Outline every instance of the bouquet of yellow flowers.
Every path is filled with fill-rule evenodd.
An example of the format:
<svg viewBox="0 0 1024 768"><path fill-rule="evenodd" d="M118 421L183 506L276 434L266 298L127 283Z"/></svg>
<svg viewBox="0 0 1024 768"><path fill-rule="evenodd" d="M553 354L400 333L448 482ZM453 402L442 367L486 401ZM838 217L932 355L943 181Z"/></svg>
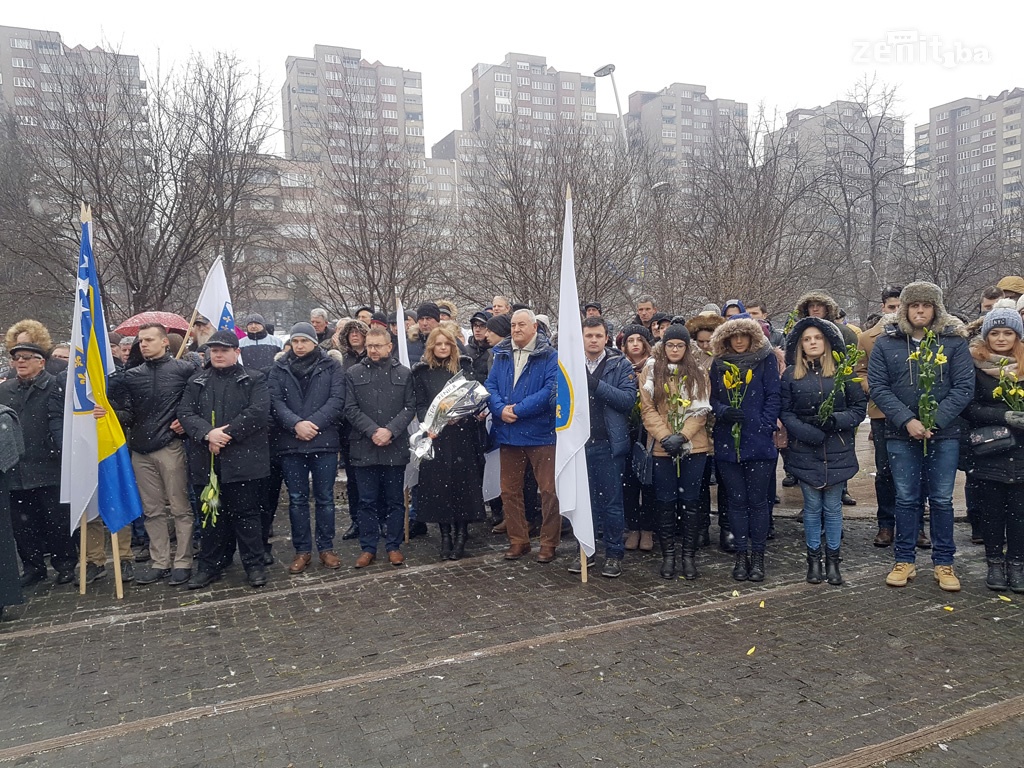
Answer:
<svg viewBox="0 0 1024 768"><path fill-rule="evenodd" d="M729 361L723 361L726 370L723 376L723 384L727 391L731 407L739 409L741 406L753 377L753 369L748 369L744 377L741 373L739 367ZM731 434L733 438L738 462L740 459L740 451L742 424L734 423L731 428Z"/></svg>
<svg viewBox="0 0 1024 768"><path fill-rule="evenodd" d="M937 350L934 346L937 340L936 334L929 329L925 334L917 351L910 354L908 360L918 364L918 388L922 390L918 405L918 417L925 429L931 431L936 427L935 417L938 409L938 403L932 393L932 388L938 377L940 367L949 361L944 354L944 345L939 345ZM927 438L923 440L924 455L927 455Z"/></svg>
<svg viewBox="0 0 1024 768"><path fill-rule="evenodd" d="M855 345L847 345L845 352L841 354L838 350L832 350L832 356L836 363L836 371L833 381L833 387L827 398L822 402L818 412L818 421L823 423L834 414L835 402L838 393L844 391L848 382L860 383L862 379L853 375L855 366L863 358L866 353Z"/></svg>
<svg viewBox="0 0 1024 768"><path fill-rule="evenodd" d="M685 397L687 393L686 386L688 376L684 375L680 378L677 370L672 376L672 380L676 384L674 393L668 382L664 383L664 388L668 410L668 419L674 433L681 433L686 417L686 411L693 402ZM680 473L680 457L676 456L675 461L678 477Z"/></svg>
<svg viewBox="0 0 1024 768"><path fill-rule="evenodd" d="M1019 382L1015 373L1006 369L1010 361L1004 358L999 361L1000 370L998 383L993 392L993 398L1002 400L1014 412L1024 411L1024 389Z"/></svg>
<svg viewBox="0 0 1024 768"><path fill-rule="evenodd" d="M210 457L210 474L208 483L200 494L201 510L203 514L202 527L205 528L209 525L213 526L217 525L218 512L220 505L220 492L219 481L214 468L215 456L211 450ZM211 426L216 426L215 412L211 413Z"/></svg>

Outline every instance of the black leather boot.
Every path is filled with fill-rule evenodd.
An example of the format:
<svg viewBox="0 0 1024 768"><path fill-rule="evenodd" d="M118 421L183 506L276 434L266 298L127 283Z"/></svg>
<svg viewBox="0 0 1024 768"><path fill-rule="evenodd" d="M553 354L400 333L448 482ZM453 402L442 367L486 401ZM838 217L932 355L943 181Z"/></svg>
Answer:
<svg viewBox="0 0 1024 768"><path fill-rule="evenodd" d="M1016 593L1024 593L1024 561L1016 560L1011 560L1006 563L1006 578L1009 589Z"/></svg>
<svg viewBox="0 0 1024 768"><path fill-rule="evenodd" d="M1003 558L988 558L987 563L988 569L985 583L988 588L995 591L1004 591L1008 588L1008 584L1005 563Z"/></svg>
<svg viewBox="0 0 1024 768"><path fill-rule="evenodd" d="M439 524L440 534L440 560L451 559L451 555L453 550L452 527L450 524Z"/></svg>
<svg viewBox="0 0 1024 768"><path fill-rule="evenodd" d="M737 552L734 537L731 531L727 514L720 513L718 517L719 521L720 535L720 539L719 544L722 551L728 553L733 553Z"/></svg>
<svg viewBox="0 0 1024 768"><path fill-rule="evenodd" d="M663 561L660 572L660 576L665 579L674 579L674 574L676 511L675 502L656 502L655 511L660 544Z"/></svg>
<svg viewBox="0 0 1024 768"><path fill-rule="evenodd" d="M826 579L827 583L834 586L842 585L843 581L838 564L842 561L839 548L834 550L826 547L825 553Z"/></svg>
<svg viewBox="0 0 1024 768"><path fill-rule="evenodd" d="M459 560L464 556L466 543L468 538L468 522L457 522L454 527L455 530L453 548L449 559L454 560Z"/></svg>
<svg viewBox="0 0 1024 768"><path fill-rule="evenodd" d="M700 574L696 567L695 558L698 546L698 541L701 524L701 517L700 512L683 507L683 532L680 550L680 565L679 569L686 580L694 580L699 578Z"/></svg>
<svg viewBox="0 0 1024 768"><path fill-rule="evenodd" d="M748 580L754 582L762 582L765 578L765 566L764 562L765 552L751 552L750 565Z"/></svg>
<svg viewBox="0 0 1024 768"><path fill-rule="evenodd" d="M749 579L750 562L748 553L736 551L735 556L735 563L732 572L732 578L737 581L745 581Z"/></svg>
<svg viewBox="0 0 1024 768"><path fill-rule="evenodd" d="M823 582L822 563L822 551L820 547L816 549L807 549L807 571L806 582L812 584L819 584Z"/></svg>

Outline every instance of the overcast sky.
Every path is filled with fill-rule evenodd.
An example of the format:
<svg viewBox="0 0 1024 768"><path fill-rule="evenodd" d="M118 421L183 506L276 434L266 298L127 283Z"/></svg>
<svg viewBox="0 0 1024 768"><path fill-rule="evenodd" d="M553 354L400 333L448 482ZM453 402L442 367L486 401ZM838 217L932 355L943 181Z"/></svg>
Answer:
<svg viewBox="0 0 1024 768"><path fill-rule="evenodd" d="M491 3L456 0L448 2L368 2L364 0L242 3L225 0L182 0L172 3L142 3L137 0L96 0L90 3L51 0L39 3L21 2L0 11L0 24L59 31L67 45L111 45L140 56L145 66L187 58L192 51L230 50L263 73L279 98L287 55L311 56L314 43L360 48L365 59L423 72L427 148L461 124L460 94L471 82L471 68L478 62L500 63L508 51L541 55L556 69L589 73L603 64L613 62L624 109L628 93L639 90L658 90L675 81L707 85L708 95L748 102L752 114L761 101L781 115L792 108L820 106L843 96L866 74L897 86L910 126L927 121L928 108L965 96L988 96L1024 84L1024 47L1019 43L1024 7L1015 3L980 6L964 2L906 2L867 0L830 7L820 2L705 3L696 10L687 2L551 2ZM598 106L601 111L616 111L609 80L598 80ZM925 43L902 49L886 46L893 33L907 33ZM913 61L896 63L897 54Z"/></svg>

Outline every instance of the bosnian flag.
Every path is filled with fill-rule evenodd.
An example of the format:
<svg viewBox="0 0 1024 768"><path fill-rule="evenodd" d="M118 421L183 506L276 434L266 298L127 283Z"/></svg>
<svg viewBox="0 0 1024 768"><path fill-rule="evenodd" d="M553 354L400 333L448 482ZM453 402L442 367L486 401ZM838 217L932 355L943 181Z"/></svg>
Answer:
<svg viewBox="0 0 1024 768"><path fill-rule="evenodd" d="M90 209L83 204L81 218L82 231L71 344L73 355L67 370L63 434L60 501L70 505L70 526L73 532L80 524L84 514L87 522L100 516L110 531L115 533L141 515L143 510L123 430L107 397L107 376L115 368L107 333L96 267L92 250L92 225ZM94 417L94 406L105 408L106 415L98 419Z"/></svg>
<svg viewBox="0 0 1024 768"><path fill-rule="evenodd" d="M223 265L223 258L218 256L207 275L196 306L197 313L207 318L217 330L225 330L236 331L232 305Z"/></svg>
<svg viewBox="0 0 1024 768"><path fill-rule="evenodd" d="M567 189L561 267L558 318L558 354L559 372L557 384L555 481L560 513L571 521L574 533L581 547L588 557L596 552L585 446L591 434L587 373L575 270L571 189Z"/></svg>

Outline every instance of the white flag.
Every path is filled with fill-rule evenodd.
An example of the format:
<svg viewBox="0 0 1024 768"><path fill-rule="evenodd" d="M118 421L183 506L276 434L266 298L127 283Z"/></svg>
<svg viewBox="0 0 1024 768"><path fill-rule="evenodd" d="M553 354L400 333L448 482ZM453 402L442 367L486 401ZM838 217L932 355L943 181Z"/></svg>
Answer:
<svg viewBox="0 0 1024 768"><path fill-rule="evenodd" d="M217 257L206 277L196 307L197 312L207 318L217 330L236 330L231 300L224 270L222 257Z"/></svg>
<svg viewBox="0 0 1024 768"><path fill-rule="evenodd" d="M396 287L396 313L399 362L407 368L411 368L408 347L408 341L405 326L404 308ZM411 461L406 466L404 481L404 489L410 489L418 484L419 461ZM418 431L419 427L418 419L414 416L408 427L408 434L411 435Z"/></svg>
<svg viewBox="0 0 1024 768"><path fill-rule="evenodd" d="M591 433L587 375L575 269L571 191L567 189L560 280L558 342L559 371L557 392L555 480L560 513L571 521L574 533L581 547L588 557L596 552L585 446Z"/></svg>

